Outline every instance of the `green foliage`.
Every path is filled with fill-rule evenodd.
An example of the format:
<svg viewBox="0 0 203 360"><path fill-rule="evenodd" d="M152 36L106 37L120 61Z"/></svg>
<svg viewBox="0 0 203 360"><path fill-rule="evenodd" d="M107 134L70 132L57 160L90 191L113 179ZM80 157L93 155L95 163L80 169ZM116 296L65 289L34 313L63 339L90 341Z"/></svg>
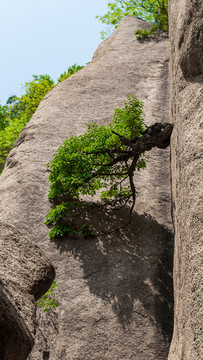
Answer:
<svg viewBox="0 0 203 360"><path fill-rule="evenodd" d="M51 232L50 230L49 235L50 239L55 239L53 238L64 236L65 234L74 235L72 236L81 234L84 237L90 236L94 236L95 234L90 228L87 224L84 224L77 226L73 223L67 224L64 223L64 219L67 213L71 214L72 218L76 215L77 215L77 211L76 210L80 207L81 207L80 203L77 201L69 201L56 206L55 208L52 208L46 217L46 219L45 223L47 226L51 225L52 227Z"/></svg>
<svg viewBox="0 0 203 360"><path fill-rule="evenodd" d="M7 107L6 105L2 106L0 104L0 131L4 130L6 126L7 126L9 121L8 120L7 111Z"/></svg>
<svg viewBox="0 0 203 360"><path fill-rule="evenodd" d="M83 238L95 236L96 234L90 227L88 224L84 224L79 226L76 226L76 225L72 223L69 225L62 224L58 225L54 225L49 233L49 238L52 239L61 237L67 234L71 235L72 236L76 236L81 234L83 237Z"/></svg>
<svg viewBox="0 0 203 360"><path fill-rule="evenodd" d="M5 162L7 156L16 140L24 127L29 121L36 110L40 102L44 97L48 91L52 89L55 85L53 80L51 79L49 75L33 75L33 80L30 82L26 82L24 86L23 85L24 94L19 97L14 95L10 97L7 101L6 105L2 106L0 104L0 173L2 172ZM63 72L57 82L61 82L67 78L84 67L75 64L68 68L68 72Z"/></svg>
<svg viewBox="0 0 203 360"><path fill-rule="evenodd" d="M149 37L149 36L154 34L157 29L156 25L154 25L154 27L153 25L149 31L145 29L143 30L139 29L135 31L135 34L138 40L145 39Z"/></svg>
<svg viewBox="0 0 203 360"><path fill-rule="evenodd" d="M105 201L111 200L112 204L121 204L126 203L135 197L136 191L133 191L131 184L125 181L129 176L129 169L132 170L130 162L132 156L131 151L127 145L123 143L123 137L135 142L140 137L145 130L145 126L142 119L142 112L143 102L130 95L124 103L124 108L116 108L111 124L104 126L100 126L92 122L86 125L86 132L80 136L73 136L65 141L60 147L51 162L47 164L50 173L49 180L51 183L49 194L49 199L57 201L60 204L52 208L47 216L46 224L54 226L49 235L50 238L67 233L78 232L82 230L72 221L77 214L77 210L80 206L80 195L87 195L94 196L100 189L101 193L101 200ZM133 170L145 168L146 165L144 153L133 163Z"/></svg>
<svg viewBox="0 0 203 360"><path fill-rule="evenodd" d="M77 235L78 234L78 230L73 230L75 229L71 226L66 226L65 224L61 224L59 225L54 225L49 233L49 238L52 239L57 238L55 237L63 236L68 233L69 234L73 235Z"/></svg>
<svg viewBox="0 0 203 360"><path fill-rule="evenodd" d="M29 120L36 110L40 102L44 97L49 90L55 86L54 82L53 81L50 77L49 75L33 75L33 79L30 83L26 82L23 88L25 90L25 94L20 97L15 97L15 101L12 105L11 111L15 111L15 117L21 117L23 114L29 122Z"/></svg>
<svg viewBox="0 0 203 360"><path fill-rule="evenodd" d="M47 75L42 75L38 76L34 75L32 81L24 85L25 94L20 97L14 96L10 97L7 101L7 104L3 107L0 108L0 117L1 121L0 130L0 171L2 171L6 158L14 143L20 134L23 128L28 122L36 110L38 106L40 101L44 98L45 94L54 86L53 80Z"/></svg>
<svg viewBox="0 0 203 360"><path fill-rule="evenodd" d="M23 128L26 124L27 122L27 118L23 116L17 120L13 120L4 128L5 129L0 131L0 174L3 169L6 158L13 145L13 144L16 140L21 132Z"/></svg>
<svg viewBox="0 0 203 360"><path fill-rule="evenodd" d="M75 65L70 66L67 71L68 72L64 71L64 73L62 73L58 79L58 83L62 82L63 81L67 78L71 76L83 68L85 66L82 66L74 64Z"/></svg>
<svg viewBox="0 0 203 360"><path fill-rule="evenodd" d="M107 30L103 30L101 34L103 39L109 35L109 29L113 28L115 29L123 18L128 15L131 15L135 17L140 18L146 21L151 22L155 25L155 27L165 31L169 30L168 29L168 0L115 0L108 3L108 11L105 15L96 17L104 24L107 25Z"/></svg>
<svg viewBox="0 0 203 360"><path fill-rule="evenodd" d="M56 280L55 282L54 280L50 288L36 303L38 307L43 309L46 313L47 312L56 307L59 305L57 301L55 300L54 295L54 289L58 287L56 284Z"/></svg>

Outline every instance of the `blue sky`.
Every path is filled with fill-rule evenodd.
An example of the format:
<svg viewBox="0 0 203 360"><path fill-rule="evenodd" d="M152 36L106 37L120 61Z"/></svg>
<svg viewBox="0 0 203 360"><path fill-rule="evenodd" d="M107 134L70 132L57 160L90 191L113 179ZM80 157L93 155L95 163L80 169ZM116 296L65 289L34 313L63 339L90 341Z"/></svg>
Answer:
<svg viewBox="0 0 203 360"><path fill-rule="evenodd" d="M49 74L55 81L63 71L73 64L84 65L91 60L94 52L101 41L100 32L104 26L94 17L97 15L102 15L106 13L108 0L7 0L1 2L0 9L0 42L1 46L0 67L0 102L2 106L10 95L19 95L22 93L21 86L27 81L32 80L32 74Z"/></svg>

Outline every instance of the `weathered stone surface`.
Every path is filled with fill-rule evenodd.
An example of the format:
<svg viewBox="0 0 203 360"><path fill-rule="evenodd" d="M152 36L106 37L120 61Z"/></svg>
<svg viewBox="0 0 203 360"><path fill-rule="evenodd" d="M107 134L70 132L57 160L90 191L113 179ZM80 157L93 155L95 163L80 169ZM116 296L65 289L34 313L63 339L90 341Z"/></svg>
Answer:
<svg viewBox="0 0 203 360"><path fill-rule="evenodd" d="M169 356L169 360L194 360L203 358L202 334L203 312L203 290L202 286L203 264L203 249L202 245L203 233L202 227L203 219L203 189L202 185L203 173L203 155L202 151L203 135L203 17L203 0L184 0L180 1L170 0L170 30L171 52L171 120L174 124L171 145L171 153L173 213L175 229L174 285L175 291L175 313L174 334Z"/></svg>
<svg viewBox="0 0 203 360"><path fill-rule="evenodd" d="M0 359L5 360L22 360L27 358L34 344L34 336L36 328L35 307L34 301L39 299L48 289L54 277L54 270L49 261L44 256L37 246L31 243L29 239L19 231L10 225L0 222L0 290Z"/></svg>
<svg viewBox="0 0 203 360"><path fill-rule="evenodd" d="M150 27L146 23L128 16L122 22L114 34L100 45L89 65L51 90L40 104L36 112L16 143L8 158L0 183L0 216L5 220L12 218L16 228L22 229L42 248L52 261L56 269L58 288L55 295L60 305L54 312L48 313L38 312L39 327L37 331L36 344L29 358L31 360L49 359L53 360L128 359L147 360L162 360L167 359L172 327L172 256L173 238L170 209L169 150L155 149L151 151L148 168L136 175L139 193L132 224L121 232L108 235L101 232L125 222L128 215L126 211L107 214L103 208L95 207L90 203L86 213L92 223L100 232L99 237L85 240L69 238L53 242L48 240L48 230L44 224L44 218L51 206L47 199L49 186L46 165L63 141L72 134L81 134L84 130L86 122L95 121L99 124L108 124L116 106L121 106L129 93L143 100L145 120L149 125L155 122L168 122L168 41L164 38L159 41L153 40L145 42L137 40L134 34L135 29Z"/></svg>

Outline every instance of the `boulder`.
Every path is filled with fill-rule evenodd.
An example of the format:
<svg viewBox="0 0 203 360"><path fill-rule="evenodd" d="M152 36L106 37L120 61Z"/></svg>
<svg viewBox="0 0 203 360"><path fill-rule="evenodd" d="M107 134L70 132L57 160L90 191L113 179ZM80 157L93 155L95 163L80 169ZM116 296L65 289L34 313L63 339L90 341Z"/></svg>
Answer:
<svg viewBox="0 0 203 360"><path fill-rule="evenodd" d="M171 87L170 116L174 126L171 142L172 203L175 232L174 279L175 318L174 323L174 334L169 356L169 360L194 360L203 358L202 336L203 310L203 290L202 286L203 266L202 247L203 231L202 225L203 221L203 189L202 185L203 173L202 161L203 125L202 121L203 109L203 6L202 0L170 0L170 30L171 52L171 67L170 71Z"/></svg>
<svg viewBox="0 0 203 360"><path fill-rule="evenodd" d="M0 286L1 290L0 295L0 358L3 360L23 360L27 358L34 344L34 338L36 327L35 301L39 299L49 288L54 278L54 270L49 260L45 258L40 249L29 240L25 235L15 228L8 224L0 222L0 261L1 265L0 270Z"/></svg>
<svg viewBox="0 0 203 360"><path fill-rule="evenodd" d="M48 238L49 229L44 225L45 215L49 212L51 205L48 199L49 184L46 166L64 140L72 135L78 135L84 132L86 123L93 121L103 126L109 123L116 107L121 106L129 93L144 101L144 117L147 124L168 122L169 112L169 89L168 78L169 44L168 39L163 36L146 41L138 40L134 34L137 28L150 28L150 24L128 16L121 23L113 35L102 43L96 51L90 64L52 89L41 102L36 112L29 123L22 132L9 155L0 183L0 216L4 222L11 218L15 227L24 231L44 251L54 264L58 287L54 294L59 306L53 311L46 313L38 310L38 325L35 345L29 359L72 360L109 359L166 360L172 334L173 316L172 272L173 232L171 217L169 163L169 150L154 149L149 153L150 157L147 168L136 175L136 182L139 193L131 225L121 231L108 234L108 230L125 223L128 218L128 210L124 209L120 212L107 213L103 206L96 206L90 200L85 214L99 233L98 237L85 239L66 237L53 241Z"/></svg>

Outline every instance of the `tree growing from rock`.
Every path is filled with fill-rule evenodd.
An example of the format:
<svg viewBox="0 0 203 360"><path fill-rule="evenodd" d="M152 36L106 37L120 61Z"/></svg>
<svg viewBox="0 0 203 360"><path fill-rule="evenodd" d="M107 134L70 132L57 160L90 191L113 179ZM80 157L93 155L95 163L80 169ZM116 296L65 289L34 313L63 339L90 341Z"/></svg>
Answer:
<svg viewBox="0 0 203 360"><path fill-rule="evenodd" d="M100 126L92 122L86 125L86 132L80 136L73 136L65 141L60 147L51 162L47 165L50 172L49 179L51 183L49 198L55 201L56 206L52 208L47 216L46 225L52 225L52 229L49 235L51 238L68 233L76 233L81 230L74 224L74 220L77 215L77 210L81 204L80 200L82 196L87 195L94 196L99 191L101 201L116 209L129 205L129 222L130 222L136 199L137 192L134 180L134 172L146 168L146 162L147 158L146 153L154 147L165 149L170 143L170 137L172 130L172 125L167 123L164 124L156 123L149 127L145 125L142 116L143 102L130 94L124 103L124 107L116 109L111 123L106 126ZM83 225L85 231L88 229Z"/></svg>
<svg viewBox="0 0 203 360"><path fill-rule="evenodd" d="M106 30L103 30L101 33L103 39L107 37L111 32L112 28L116 29L121 21L125 16L130 15L144 20L150 22L154 24L152 28L151 33L153 33L157 28L161 30L168 31L168 0L116 0L108 2L108 9L107 13L102 16L97 16L98 20L107 26Z"/></svg>

